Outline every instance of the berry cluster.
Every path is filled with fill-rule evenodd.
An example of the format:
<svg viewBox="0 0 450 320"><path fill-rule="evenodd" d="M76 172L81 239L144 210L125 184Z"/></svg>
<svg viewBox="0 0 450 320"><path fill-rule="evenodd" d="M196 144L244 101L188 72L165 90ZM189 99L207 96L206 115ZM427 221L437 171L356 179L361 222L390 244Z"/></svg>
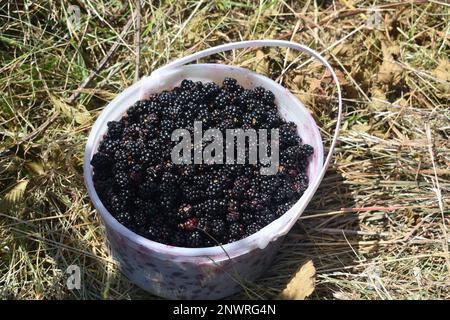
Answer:
<svg viewBox="0 0 450 320"><path fill-rule="evenodd" d="M294 123L285 121L279 116L273 93L259 86L249 91L240 86L235 79L226 78L221 87L214 83L205 83L183 80L180 86L135 103L120 120L109 122L107 131L91 161L94 171L94 185L101 200L108 210L119 222L138 234L158 242L183 247L204 247L233 242L253 234L285 213L307 188L308 179L305 173L309 158L313 152L313 147L302 143ZM194 121L202 121L203 129L218 128L222 130L236 128L279 129L280 143L280 165L275 175L260 175L260 164L209 165L205 164L178 165L171 162L171 151L175 143L171 141L172 131L177 128L187 128L192 134Z"/></svg>

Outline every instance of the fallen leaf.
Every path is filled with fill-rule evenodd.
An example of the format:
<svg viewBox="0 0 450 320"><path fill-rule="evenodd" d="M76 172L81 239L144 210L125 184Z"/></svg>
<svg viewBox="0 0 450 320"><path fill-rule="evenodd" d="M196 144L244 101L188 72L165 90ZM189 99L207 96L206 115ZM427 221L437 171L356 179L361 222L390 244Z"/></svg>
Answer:
<svg viewBox="0 0 450 320"><path fill-rule="evenodd" d="M444 58L439 60L439 64L433 72L434 76L439 80L438 88L444 91L444 93L450 94L450 63L449 59Z"/></svg>
<svg viewBox="0 0 450 320"><path fill-rule="evenodd" d="M38 161L31 161L33 162L28 162L26 163L26 167L31 171L37 174L37 175L41 175L45 173L45 171L42 162Z"/></svg>
<svg viewBox="0 0 450 320"><path fill-rule="evenodd" d="M77 109L78 110L75 110L74 118L77 123L81 125L85 124L91 121L91 116L90 114L84 106L80 105L79 105Z"/></svg>
<svg viewBox="0 0 450 320"><path fill-rule="evenodd" d="M386 84L391 84L390 83L394 85L398 83L402 77L403 68L396 63L395 62L395 55L400 55L400 48L397 44L382 42L382 46L383 60L378 72L377 78L378 82Z"/></svg>
<svg viewBox="0 0 450 320"><path fill-rule="evenodd" d="M365 124L357 124L352 126L352 130L356 131L365 132L369 131L371 127L369 125Z"/></svg>
<svg viewBox="0 0 450 320"><path fill-rule="evenodd" d="M4 200L9 203L12 204L16 203L22 199L24 193L29 182L29 180L23 180L19 182L5 195Z"/></svg>
<svg viewBox="0 0 450 320"><path fill-rule="evenodd" d="M269 69L267 60L263 51L262 50L258 50L256 53L256 65L255 69L257 73L268 76L268 73Z"/></svg>
<svg viewBox="0 0 450 320"><path fill-rule="evenodd" d="M314 290L315 286L315 277L316 271L312 260L309 260L301 267L287 285L285 289L281 292L280 297L284 299L295 300L303 300L312 294Z"/></svg>

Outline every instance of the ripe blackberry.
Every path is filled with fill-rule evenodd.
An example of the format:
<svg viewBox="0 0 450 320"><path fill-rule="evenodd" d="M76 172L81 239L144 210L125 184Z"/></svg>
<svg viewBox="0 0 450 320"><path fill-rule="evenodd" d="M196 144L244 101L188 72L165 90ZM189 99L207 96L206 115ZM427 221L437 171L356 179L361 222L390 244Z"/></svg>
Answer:
<svg viewBox="0 0 450 320"><path fill-rule="evenodd" d="M104 153L98 152L95 154L94 154L90 163L94 168L104 169L111 166L112 164L112 160L110 156Z"/></svg>
<svg viewBox="0 0 450 320"><path fill-rule="evenodd" d="M204 215L206 214L210 214L216 216L224 214L226 211L227 204L224 200L208 199L203 202L197 205L196 205L195 209L199 212Z"/></svg>
<svg viewBox="0 0 450 320"><path fill-rule="evenodd" d="M287 146L298 145L301 141L300 137L298 136L296 127L295 123L291 122L289 122L281 125L279 129L279 133L280 143L283 146Z"/></svg>
<svg viewBox="0 0 450 320"><path fill-rule="evenodd" d="M201 231L192 231L191 233L187 234L186 243L187 246L190 247L195 247L193 248L201 247L203 244L203 238L200 232Z"/></svg>
<svg viewBox="0 0 450 320"><path fill-rule="evenodd" d="M170 238L170 229L167 227L163 225L149 225L146 230L146 235L151 239L157 242L159 242L163 243Z"/></svg>
<svg viewBox="0 0 450 320"><path fill-rule="evenodd" d="M248 225L254 222L255 218L252 212L246 211L242 211L240 215L241 221L243 224Z"/></svg>
<svg viewBox="0 0 450 320"><path fill-rule="evenodd" d="M303 158L307 158L313 154L313 147L307 144L302 144L299 151L299 155L303 157Z"/></svg>
<svg viewBox="0 0 450 320"><path fill-rule="evenodd" d="M220 87L216 84L212 82L209 82L204 85L205 95L205 99L206 101L210 101L215 98L215 97L220 91Z"/></svg>
<svg viewBox="0 0 450 320"><path fill-rule="evenodd" d="M274 95L271 91L267 90L265 90L261 98L263 102L270 106L274 105L275 96Z"/></svg>
<svg viewBox="0 0 450 320"><path fill-rule="evenodd" d="M204 198L204 194L203 191L200 190L192 187L193 188L186 188L182 189L182 192L184 199L191 203L195 203L203 199Z"/></svg>
<svg viewBox="0 0 450 320"><path fill-rule="evenodd" d="M140 115L144 112L145 106L145 102L143 101L137 101L134 105L130 107L127 111L128 118L133 121L135 121L139 119Z"/></svg>
<svg viewBox="0 0 450 320"><path fill-rule="evenodd" d="M140 184L138 188L138 196L144 199L149 199L153 197L158 191L158 187L156 183L150 180L146 180Z"/></svg>
<svg viewBox="0 0 450 320"><path fill-rule="evenodd" d="M222 193L223 189L223 184L217 179L213 180L208 184L208 185L205 192L205 195L209 198L219 197Z"/></svg>
<svg viewBox="0 0 450 320"><path fill-rule="evenodd" d="M133 223L133 219L130 213L126 211L122 211L115 214L115 216L116 220L123 225L124 225L127 227L133 226L132 225Z"/></svg>
<svg viewBox="0 0 450 320"><path fill-rule="evenodd" d="M94 184L95 189L100 198L106 198L111 188L112 183L111 178L107 177L101 177L104 179L100 179L98 174L94 174L93 182Z"/></svg>
<svg viewBox="0 0 450 320"><path fill-rule="evenodd" d="M231 92L233 92L237 90L239 86L238 87L237 81L236 79L227 77L223 81L223 86L228 90Z"/></svg>
<svg viewBox="0 0 450 320"><path fill-rule="evenodd" d="M165 107L171 106L172 102L176 99L175 98L174 94L167 91L163 91L158 97L158 101L161 105L162 107L167 108Z"/></svg>
<svg viewBox="0 0 450 320"><path fill-rule="evenodd" d="M294 190L291 183L287 182L284 182L279 188L278 190L274 196L274 201L279 204L290 200L293 198L294 194Z"/></svg>
<svg viewBox="0 0 450 320"><path fill-rule="evenodd" d="M240 239L244 234L245 230L244 226L240 223L234 222L236 223L231 223L229 226L229 234L231 238Z"/></svg>
<svg viewBox="0 0 450 320"><path fill-rule="evenodd" d="M109 206L112 213L117 215L118 214L125 211L126 210L127 202L126 200L121 197L117 195L112 195L109 202L110 202L110 205Z"/></svg>
<svg viewBox="0 0 450 320"><path fill-rule="evenodd" d="M276 217L280 217L284 214L292 207L292 203L291 202L288 202L281 204L276 208L275 215Z"/></svg>
<svg viewBox="0 0 450 320"><path fill-rule="evenodd" d="M107 133L109 137L114 138L120 138L123 132L124 126L122 122L123 121L110 121L107 123L108 131Z"/></svg>
<svg viewBox="0 0 450 320"><path fill-rule="evenodd" d="M266 93L266 89L260 86L256 87L253 90L254 95L258 98L262 98L265 94Z"/></svg>
<svg viewBox="0 0 450 320"><path fill-rule="evenodd" d="M217 109L224 109L225 107L231 103L231 98L229 94L225 92L220 92L215 98L214 102Z"/></svg>
<svg viewBox="0 0 450 320"><path fill-rule="evenodd" d="M245 236L247 237L252 235L253 234L257 232L261 229L261 225L255 222L251 223L252 224L247 225L245 232Z"/></svg>
<svg viewBox="0 0 450 320"><path fill-rule="evenodd" d="M260 225L263 226L265 226L269 224L277 218L277 216L268 209L266 209L262 211L255 215L255 222Z"/></svg>
<svg viewBox="0 0 450 320"><path fill-rule="evenodd" d="M111 138L107 137L100 143L98 150L98 152L102 152L110 156L114 156L115 152L118 151L120 146L119 141L115 140L111 140Z"/></svg>
<svg viewBox="0 0 450 320"><path fill-rule="evenodd" d="M119 188L120 189L125 189L129 187L131 183L131 181L130 177L127 172L121 171L117 172L116 171L114 178L115 186Z"/></svg>
<svg viewBox="0 0 450 320"><path fill-rule="evenodd" d="M226 226L225 222L221 219L215 219L210 222L210 228L212 236L220 240L222 239L226 232Z"/></svg>
<svg viewBox="0 0 450 320"><path fill-rule="evenodd" d="M279 116L276 112L270 112L266 115L265 124L266 124L268 129L270 128L277 128L279 125L281 121L280 117Z"/></svg>
<svg viewBox="0 0 450 320"><path fill-rule="evenodd" d="M301 196L308 187L308 183L309 179L308 178L304 173L300 173L294 178L293 183L293 188L296 193Z"/></svg>
<svg viewBox="0 0 450 320"><path fill-rule="evenodd" d="M184 90L193 90L195 88L195 84L192 80L184 79L183 81L182 79L181 85L181 89Z"/></svg>
<svg viewBox="0 0 450 320"><path fill-rule="evenodd" d="M192 205L187 203L180 205L177 212L177 216L180 220L184 220L192 217L194 213L194 209Z"/></svg>
<svg viewBox="0 0 450 320"><path fill-rule="evenodd" d="M244 177L238 177L234 182L234 183L231 194L236 199L243 199L245 196L247 189L249 185L249 181L248 178Z"/></svg>

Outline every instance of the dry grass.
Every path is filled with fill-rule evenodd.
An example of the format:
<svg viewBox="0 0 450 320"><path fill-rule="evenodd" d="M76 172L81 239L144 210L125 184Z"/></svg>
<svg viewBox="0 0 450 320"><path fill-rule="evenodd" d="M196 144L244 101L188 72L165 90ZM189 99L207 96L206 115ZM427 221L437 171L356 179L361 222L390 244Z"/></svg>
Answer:
<svg viewBox="0 0 450 320"><path fill-rule="evenodd" d="M149 294L130 284L118 272L105 243L103 229L86 193L82 176L83 147L90 127L106 103L135 80L136 69L143 75L177 57L217 44L240 39L292 39L321 51L338 71L344 87L345 109L343 128L333 162L317 194L287 239L272 268L257 282L249 285L255 294L239 294L238 298L273 297L280 292L302 263L312 257L317 271L317 286L312 299L450 299L449 215L450 195L450 28L449 21L450 6L442 1L422 1L390 2L357 0L249 1L170 1L159 3L146 0L141 11L140 56L136 57L134 13L135 1L80 0L72 2L81 9L81 24L68 24L70 5L63 1L32 2L6 1L0 7L0 298L62 298L152 298ZM295 53L272 49L259 51L241 51L215 57L223 62L238 64L278 78L304 101L322 127L324 140L328 142L333 124L335 99L327 76L317 64L302 65L306 57L296 60ZM82 272L82 290L69 291L65 285L65 269L72 264L80 265ZM75 99L69 98L106 56L104 65ZM374 16L368 9L374 4L380 5L378 26L367 28L367 20ZM292 63L288 72L281 71Z"/></svg>

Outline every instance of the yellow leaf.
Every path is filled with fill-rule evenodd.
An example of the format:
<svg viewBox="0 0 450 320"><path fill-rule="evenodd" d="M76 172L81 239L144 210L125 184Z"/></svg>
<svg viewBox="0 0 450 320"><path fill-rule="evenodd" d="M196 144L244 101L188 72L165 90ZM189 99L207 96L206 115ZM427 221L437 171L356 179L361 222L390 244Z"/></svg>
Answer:
<svg viewBox="0 0 450 320"><path fill-rule="evenodd" d="M45 171L42 162L38 161L32 161L34 162L30 162L26 163L27 168L38 175L41 175L45 173Z"/></svg>
<svg viewBox="0 0 450 320"><path fill-rule="evenodd" d="M403 68L396 63L395 64L395 56L400 54L400 46L391 43L382 42L383 60L378 72L377 78L378 82L386 84L392 83L394 85L398 83L401 79L401 75L403 70Z"/></svg>
<svg viewBox="0 0 450 320"><path fill-rule="evenodd" d="M5 195L4 200L9 203L14 204L12 203L16 203L21 200L28 184L30 180L23 180L19 182Z"/></svg>
<svg viewBox="0 0 450 320"><path fill-rule="evenodd" d="M262 50L258 50L256 53L256 72L263 75L268 75L268 63L265 57L265 55L263 51Z"/></svg>
<svg viewBox="0 0 450 320"><path fill-rule="evenodd" d="M357 124L352 126L352 130L356 131L365 132L369 131L371 127L369 125L365 124Z"/></svg>
<svg viewBox="0 0 450 320"><path fill-rule="evenodd" d="M439 82L438 87L446 93L450 93L450 62L448 59L442 58L444 59L440 59L439 63L435 70L433 72L434 76L438 79Z"/></svg>
<svg viewBox="0 0 450 320"><path fill-rule="evenodd" d="M50 95L50 98L52 103L56 108L59 111L66 117L69 118L72 116L72 108L68 105L58 98L52 95Z"/></svg>
<svg viewBox="0 0 450 320"><path fill-rule="evenodd" d="M285 289L281 292L280 297L284 299L295 300L303 300L310 295L311 295L314 290L315 286L315 275L316 271L313 263L310 259L300 268L296 274L290 281L287 285Z"/></svg>
<svg viewBox="0 0 450 320"><path fill-rule="evenodd" d="M79 105L76 111L75 110L74 118L77 123L81 125L85 124L91 121L91 116L90 114L84 106L80 105Z"/></svg>

